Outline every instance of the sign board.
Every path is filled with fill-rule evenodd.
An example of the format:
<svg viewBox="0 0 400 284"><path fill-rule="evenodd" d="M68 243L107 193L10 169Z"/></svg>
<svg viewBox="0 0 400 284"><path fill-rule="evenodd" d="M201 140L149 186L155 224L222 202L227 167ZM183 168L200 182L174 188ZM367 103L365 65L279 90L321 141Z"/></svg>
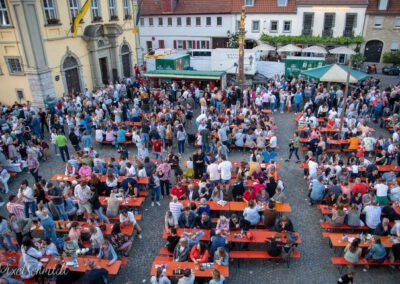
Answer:
<svg viewBox="0 0 400 284"><path fill-rule="evenodd" d="M296 77L298 77L302 70L307 70L313 68L321 67L325 65L325 58L321 57L304 57L288 56L285 60L285 75L286 79L290 74L292 74Z"/></svg>

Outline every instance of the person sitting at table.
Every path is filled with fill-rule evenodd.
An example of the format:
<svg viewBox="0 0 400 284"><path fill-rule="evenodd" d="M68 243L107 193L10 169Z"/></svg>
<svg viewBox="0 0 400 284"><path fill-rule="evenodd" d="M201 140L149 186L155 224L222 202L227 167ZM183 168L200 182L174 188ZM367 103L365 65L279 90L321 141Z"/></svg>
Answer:
<svg viewBox="0 0 400 284"><path fill-rule="evenodd" d="M216 229L217 230L219 230L223 232L228 232L229 230L229 220L225 217L227 216L221 215L217 222Z"/></svg>
<svg viewBox="0 0 400 284"><path fill-rule="evenodd" d="M211 220L209 216L206 212L202 212L202 214L198 216L196 216L196 228L201 229L206 229L208 230L212 228L212 225Z"/></svg>
<svg viewBox="0 0 400 284"><path fill-rule="evenodd" d="M371 205L372 203L372 201L376 200L374 192L370 191L368 192L362 196L362 204L364 207L368 205Z"/></svg>
<svg viewBox="0 0 400 284"><path fill-rule="evenodd" d="M106 169L103 164L99 161L95 161L93 168L93 173L101 174L102 175L106 173Z"/></svg>
<svg viewBox="0 0 400 284"><path fill-rule="evenodd" d="M38 279L43 277L40 272L43 266L40 260L43 256L43 255L34 245L31 238L25 236L22 242L21 251L22 255L21 255L19 267L21 267L23 271L20 271L20 275L21 279L29 279L35 276L35 281L40 280Z"/></svg>
<svg viewBox="0 0 400 284"><path fill-rule="evenodd" d="M389 223L390 222L388 218L383 218L382 220L377 226L374 231L374 235L381 236L387 236L391 234L391 230L392 228Z"/></svg>
<svg viewBox="0 0 400 284"><path fill-rule="evenodd" d="M89 227L90 238L91 244L91 248L94 253L97 253L101 248L101 246L104 241L104 237L102 232L100 228L96 226L93 226Z"/></svg>
<svg viewBox="0 0 400 284"><path fill-rule="evenodd" d="M111 266L112 265L118 260L118 256L113 247L109 241L105 240L102 245L97 256L97 258L101 259L110 260L107 264L107 266Z"/></svg>
<svg viewBox="0 0 400 284"><path fill-rule="evenodd" d="M229 264L229 256L227 252L224 248L225 247L218 247L214 254L214 259L213 257L214 262L218 264L219 265L228 266Z"/></svg>
<svg viewBox="0 0 400 284"><path fill-rule="evenodd" d="M343 194L340 194L337 200L336 205L343 205L341 206L345 207L350 205L350 199L346 193L341 193Z"/></svg>
<svg viewBox="0 0 400 284"><path fill-rule="evenodd" d="M211 209L210 211L210 207L207 203L207 200L205 198L201 198L200 203L197 210L197 214L200 215L204 212L206 212L210 217Z"/></svg>
<svg viewBox="0 0 400 284"><path fill-rule="evenodd" d="M259 206L263 206L264 204L268 202L269 198L269 194L267 192L265 188L261 188L259 192L257 193L256 197L256 201Z"/></svg>
<svg viewBox="0 0 400 284"><path fill-rule="evenodd" d="M182 185L178 185L178 184L174 186L171 189L170 195L172 196L176 196L179 200L183 200L186 199L186 194L185 187Z"/></svg>
<svg viewBox="0 0 400 284"><path fill-rule="evenodd" d="M151 277L150 282L152 284L171 284L171 280L167 277L166 273L166 269L161 268L163 267L158 267L156 271L156 275Z"/></svg>
<svg viewBox="0 0 400 284"><path fill-rule="evenodd" d="M344 251L344 256L345 260L351 263L357 263L362 253L362 248L359 247L360 243L360 239L359 238L355 238L351 243L349 242L345 248Z"/></svg>
<svg viewBox="0 0 400 284"><path fill-rule="evenodd" d="M70 163L68 162L66 165L65 174L66 176L70 176L71 177L75 176L76 172L76 168Z"/></svg>
<svg viewBox="0 0 400 284"><path fill-rule="evenodd" d="M11 237L11 231L9 225L9 224L6 219L2 216L0 216L0 246L6 251L12 250L16 251L18 250L16 245L12 242Z"/></svg>
<svg viewBox="0 0 400 284"><path fill-rule="evenodd" d="M394 187L391 188L389 197L392 202L400 201L400 181L398 182L394 182Z"/></svg>
<svg viewBox="0 0 400 284"><path fill-rule="evenodd" d="M200 186L200 182L199 184L199 194L200 200L204 198L204 199L209 200L211 196L212 192L211 185L209 183L205 183L204 186ZM206 178L202 178L201 182L203 182L203 179L206 180L204 179Z"/></svg>
<svg viewBox="0 0 400 284"><path fill-rule="evenodd" d="M174 250L173 256L173 260L176 262L186 262L188 259L190 251L189 249L188 242L185 238L180 238L179 242L176 246Z"/></svg>
<svg viewBox="0 0 400 284"><path fill-rule="evenodd" d="M222 235L223 231L217 229L215 232L215 233L210 239L210 245L209 249L210 255L214 255L214 254L219 247L223 247L221 248L227 249L228 240Z"/></svg>
<svg viewBox="0 0 400 284"><path fill-rule="evenodd" d="M193 284L195 280L195 276L193 271L191 269L187 268L188 269L184 269L183 274L183 275L179 280L177 284Z"/></svg>
<svg viewBox="0 0 400 284"><path fill-rule="evenodd" d="M106 177L105 183L106 195L110 195L112 189L118 186L118 179L115 174L109 171Z"/></svg>
<svg viewBox="0 0 400 284"><path fill-rule="evenodd" d="M373 236L373 237L370 244L368 248L368 252L365 257L368 262L379 263L383 263L387 254L385 247L382 245L380 236Z"/></svg>
<svg viewBox="0 0 400 284"><path fill-rule="evenodd" d="M360 218L361 211L357 204L352 203L347 213L346 222L347 225L353 227L364 226L364 223Z"/></svg>
<svg viewBox="0 0 400 284"><path fill-rule="evenodd" d="M193 246L190 252L190 260L195 263L207 263L209 260L210 255L208 251L207 246L204 242L200 241L198 244Z"/></svg>
<svg viewBox="0 0 400 284"><path fill-rule="evenodd" d="M380 222L381 218L381 214L382 210L381 207L377 206L377 202L374 200L373 200L370 205L365 206L362 212L365 214L365 222L367 226L371 229L375 229Z"/></svg>
<svg viewBox="0 0 400 284"><path fill-rule="evenodd" d="M142 233L141 235L142 230L140 226L137 222L133 213L134 212L129 211L125 208L124 207L121 211L119 218L119 219L121 226L133 226L136 231L137 231L137 235L139 239L142 239Z"/></svg>
<svg viewBox="0 0 400 284"><path fill-rule="evenodd" d="M92 259L88 261L89 270L86 271L84 275L84 283L93 284L102 284L109 283L108 276L108 271L104 268L95 265L97 264L95 263Z"/></svg>
<svg viewBox="0 0 400 284"><path fill-rule="evenodd" d="M198 201L200 198L199 193L195 188L193 184L189 184L187 188L186 197L189 201Z"/></svg>
<svg viewBox="0 0 400 284"><path fill-rule="evenodd" d="M379 177L379 172L377 168L376 170L370 171L372 172L367 172L366 177L366 184L373 184L377 181Z"/></svg>
<svg viewBox="0 0 400 284"><path fill-rule="evenodd" d="M170 210L168 210L165 215L164 222L164 227L166 231L168 231L173 228L177 228L178 227L178 223L176 218L175 218Z"/></svg>
<svg viewBox="0 0 400 284"><path fill-rule="evenodd" d="M339 204L334 208L332 210L332 218L326 217L328 222L330 223L330 225L337 227L339 227L343 225L345 220L346 214L344 211L344 209L343 205Z"/></svg>
<svg viewBox="0 0 400 284"><path fill-rule="evenodd" d="M387 205L389 204L388 195L389 188L385 181L383 182L379 181L375 184L374 188L376 191L376 200L378 204L383 205Z"/></svg>
<svg viewBox="0 0 400 284"><path fill-rule="evenodd" d="M324 198L322 202L324 204L328 206L331 206L336 205L337 201L337 199L335 193L331 191L328 191L328 192Z"/></svg>
<svg viewBox="0 0 400 284"><path fill-rule="evenodd" d="M256 195L254 191L254 188L253 187L249 187L244 193L242 199L247 204L251 201L253 201L253 203L256 199Z"/></svg>
<svg viewBox="0 0 400 284"><path fill-rule="evenodd" d="M260 221L259 206L255 204L254 200L250 200L248 203L248 206L244 209L243 214L245 220L249 222L250 222L251 225L257 225Z"/></svg>
<svg viewBox="0 0 400 284"><path fill-rule="evenodd" d="M384 178L387 183L396 181L396 176L394 172L395 171L388 171L390 172L385 172L382 176L383 180Z"/></svg>
<svg viewBox="0 0 400 284"><path fill-rule="evenodd" d="M243 177L239 174L238 173L236 180L233 185L233 187L231 192L232 196L232 201L243 201L243 195L245 191L245 189L243 183Z"/></svg>
<svg viewBox="0 0 400 284"><path fill-rule="evenodd" d="M67 235L65 235L64 238L63 255L70 256L77 253L76 252L80 247L77 241L72 239Z"/></svg>
<svg viewBox="0 0 400 284"><path fill-rule="evenodd" d="M116 252L122 253L125 257L129 256L129 251L130 251L133 244L133 238L127 235L121 231L121 227L119 222L116 222L113 226L111 234L111 238L110 241Z"/></svg>
<svg viewBox="0 0 400 284"><path fill-rule="evenodd" d="M276 224L274 230L278 232L294 232L293 224L292 223L290 219L286 216L282 216Z"/></svg>
<svg viewBox="0 0 400 284"><path fill-rule="evenodd" d="M237 214L232 214L230 218L229 225L230 230L243 230L248 228L245 228L245 223L243 219L238 217ZM246 222L247 224L247 221Z"/></svg>
<svg viewBox="0 0 400 284"><path fill-rule="evenodd" d="M59 255L59 254L58 250L56 246L49 238L46 238L40 242L40 249L42 254L44 255L55 256Z"/></svg>
<svg viewBox="0 0 400 284"><path fill-rule="evenodd" d="M312 206L314 202L318 202L322 201L325 195L325 191L326 192L324 184L322 184L322 177L317 178L319 179L315 179L310 183L309 196L309 205Z"/></svg>
<svg viewBox="0 0 400 284"><path fill-rule="evenodd" d="M180 228L194 228L195 226L195 213L192 211L191 211L189 207L185 207L183 213L182 212L178 220L178 224Z"/></svg>
<svg viewBox="0 0 400 284"><path fill-rule="evenodd" d="M211 200L215 202L218 202L224 200L224 195L223 190L222 190L220 185L216 185L216 186L212 192L211 196Z"/></svg>
<svg viewBox="0 0 400 284"><path fill-rule="evenodd" d="M70 239L75 241L79 243L81 243L81 237L82 229L79 223L75 221L73 222L72 222L68 235L70 238Z"/></svg>
<svg viewBox="0 0 400 284"><path fill-rule="evenodd" d="M272 257L277 257L281 255L282 251L282 239L281 234L277 234L272 238L268 238L264 241L267 243L267 250L268 254Z"/></svg>
<svg viewBox="0 0 400 284"><path fill-rule="evenodd" d="M113 188L111 193L110 196L107 201L107 206L106 215L110 217L114 217L118 215L119 207L119 202L118 198L120 194L119 195L118 190L117 188Z"/></svg>
<svg viewBox="0 0 400 284"><path fill-rule="evenodd" d="M399 238L400 236L400 220L395 220L395 224L390 231L390 234L395 237Z"/></svg>
<svg viewBox="0 0 400 284"><path fill-rule="evenodd" d="M83 163L78 172L79 175L84 178L85 177L90 177L92 173L92 171L89 165L88 165L84 163Z"/></svg>

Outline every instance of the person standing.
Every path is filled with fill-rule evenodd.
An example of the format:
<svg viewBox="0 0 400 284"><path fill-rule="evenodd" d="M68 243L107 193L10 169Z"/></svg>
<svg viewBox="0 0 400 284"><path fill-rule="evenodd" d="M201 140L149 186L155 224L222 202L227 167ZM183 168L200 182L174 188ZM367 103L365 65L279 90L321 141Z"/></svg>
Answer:
<svg viewBox="0 0 400 284"><path fill-rule="evenodd" d="M151 206L154 206L154 201L159 207L160 205L159 201L160 197L160 179L158 176L156 171L153 171L150 178L151 194L151 199L152 201Z"/></svg>
<svg viewBox="0 0 400 284"><path fill-rule="evenodd" d="M39 162L33 153L29 153L27 158L27 162L28 168L35 180L35 182L39 182L41 180L41 176L39 174L40 163Z"/></svg>
<svg viewBox="0 0 400 284"><path fill-rule="evenodd" d="M29 219L29 211L31 212L34 217L36 217L36 212L35 214L36 208L36 204L32 188L30 188L27 180L25 180L21 183L18 194L18 198L22 198L24 205L25 217Z"/></svg>
<svg viewBox="0 0 400 284"><path fill-rule="evenodd" d="M64 202L64 198L62 190L58 187L54 186L54 184L50 183L49 182L47 186L48 190L48 196L47 196L52 202L57 212L59 218L64 220L67 221L69 220L68 215L66 214Z"/></svg>
<svg viewBox="0 0 400 284"><path fill-rule="evenodd" d="M179 125L178 131L177 131L178 149L179 154L184 154L185 148L186 133L182 125Z"/></svg>
<svg viewBox="0 0 400 284"><path fill-rule="evenodd" d="M225 184L227 191L229 188L229 186L232 175L231 175L233 167L231 162L226 160L226 157L223 155L221 155L221 159L222 161L218 166L218 170L220 171L221 177L221 181L224 185Z"/></svg>
<svg viewBox="0 0 400 284"><path fill-rule="evenodd" d="M160 181L161 193L163 197L169 195L169 188L170 184L169 183L171 175L171 167L166 158L163 163L159 165L157 169L157 173L159 176Z"/></svg>
<svg viewBox="0 0 400 284"><path fill-rule="evenodd" d="M297 133L294 133L294 137L292 138L290 143L289 144L289 156L287 160L285 161L290 161L291 158L293 154L294 153L297 159L296 163L300 163L300 159L298 153L298 152L300 145L300 138L299 138Z"/></svg>
<svg viewBox="0 0 400 284"><path fill-rule="evenodd" d="M62 130L58 130L57 135L55 138L55 141L57 146L59 150L63 161L65 162L69 160L70 158L67 145L67 139L65 135L60 131ZM64 155L65 153L65 157Z"/></svg>

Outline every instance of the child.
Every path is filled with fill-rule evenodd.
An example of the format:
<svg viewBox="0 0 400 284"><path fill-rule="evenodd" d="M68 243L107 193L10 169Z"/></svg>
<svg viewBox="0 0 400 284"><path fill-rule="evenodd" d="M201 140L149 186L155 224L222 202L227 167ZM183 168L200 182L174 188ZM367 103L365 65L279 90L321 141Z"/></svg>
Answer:
<svg viewBox="0 0 400 284"><path fill-rule="evenodd" d="M194 175L193 160L191 156L189 157L189 161L187 161L186 170L185 168L184 176L187 178L193 178Z"/></svg>

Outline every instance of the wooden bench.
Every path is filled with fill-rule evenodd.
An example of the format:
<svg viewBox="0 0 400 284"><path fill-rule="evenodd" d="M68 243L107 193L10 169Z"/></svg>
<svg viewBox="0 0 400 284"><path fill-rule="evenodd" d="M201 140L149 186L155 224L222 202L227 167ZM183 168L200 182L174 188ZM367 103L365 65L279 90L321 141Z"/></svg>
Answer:
<svg viewBox="0 0 400 284"><path fill-rule="evenodd" d="M115 216L110 216L104 215L111 221L118 221L120 220L119 215L119 214ZM141 221L142 219L142 215L140 214L135 214L134 216L136 221ZM94 216L96 217L94 218L99 219L99 216L97 215Z"/></svg>
<svg viewBox="0 0 400 284"><path fill-rule="evenodd" d="M400 265L400 261L391 262L389 258L386 258L384 262L382 263L369 262L364 258L359 258L359 261L356 263L351 263L347 261L344 257L340 257L336 256L331 258L332 264L342 266L339 268L340 274L347 265L362 266L367 266L365 265L374 266L383 266Z"/></svg>
<svg viewBox="0 0 400 284"><path fill-rule="evenodd" d="M104 145L112 145L113 142L111 141L102 141L101 144ZM134 143L130 140L127 140L121 143L118 144L122 144L129 145Z"/></svg>
<svg viewBox="0 0 400 284"><path fill-rule="evenodd" d="M173 256L173 253L169 252L167 248L166 247L162 247L160 250L159 254L161 255L172 256Z"/></svg>
<svg viewBox="0 0 400 284"><path fill-rule="evenodd" d="M156 256L154 260L154 261L158 261L158 262L162 261L166 261L167 262L172 260L172 256Z"/></svg>
<svg viewBox="0 0 400 284"><path fill-rule="evenodd" d="M346 224L344 224L340 226L332 226L330 223L326 222L320 222L321 226L323 229L336 230L371 230L369 227L365 226L356 226L358 227L349 226Z"/></svg>
<svg viewBox="0 0 400 284"><path fill-rule="evenodd" d="M244 259L264 259L281 260L283 259L281 255L276 257L272 256L266 251L230 251L229 254L229 258L234 259L239 259L237 260ZM294 250L291 258L294 259L298 259L300 258L300 254L301 253L296 250ZM287 260L287 265L289 268L290 264L290 260ZM239 261L238 262L238 266L240 266Z"/></svg>
<svg viewBox="0 0 400 284"><path fill-rule="evenodd" d="M308 148L304 146L300 146L299 149L301 151L303 151L306 152L310 150Z"/></svg>
<svg viewBox="0 0 400 284"><path fill-rule="evenodd" d="M331 149L327 149L326 152L331 153L339 153L342 151L340 149L336 148L329 148Z"/></svg>
<svg viewBox="0 0 400 284"><path fill-rule="evenodd" d="M145 197L149 196L149 192L145 191L139 191L138 194L140 197Z"/></svg>

